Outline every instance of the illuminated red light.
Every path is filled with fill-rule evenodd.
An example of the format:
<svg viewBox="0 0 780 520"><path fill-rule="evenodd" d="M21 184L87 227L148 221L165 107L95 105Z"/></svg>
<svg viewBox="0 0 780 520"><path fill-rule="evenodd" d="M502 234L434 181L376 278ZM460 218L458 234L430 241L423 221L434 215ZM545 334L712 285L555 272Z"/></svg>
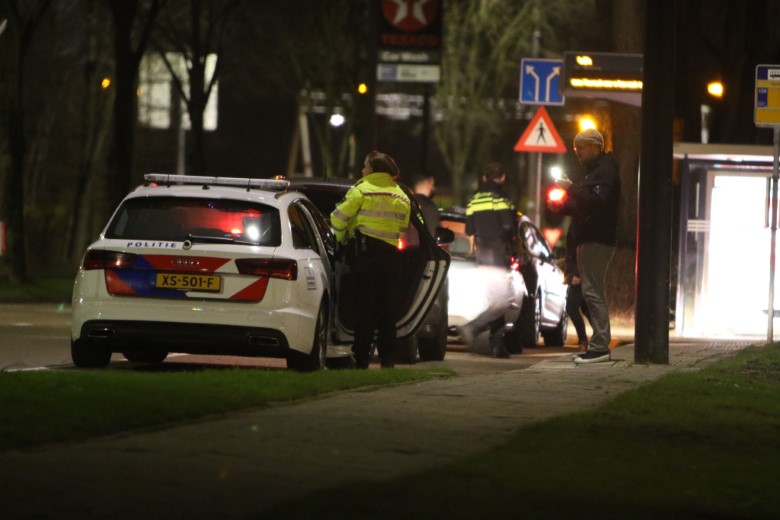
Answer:
<svg viewBox="0 0 780 520"><path fill-rule="evenodd" d="M403 251L406 249L407 245L407 244L406 240L402 237L400 239L399 237L397 248L399 251Z"/></svg>
<svg viewBox="0 0 780 520"><path fill-rule="evenodd" d="M547 196L549 202L561 202L565 199L567 195L566 190L559 187L555 187L550 189Z"/></svg>
<svg viewBox="0 0 780 520"><path fill-rule="evenodd" d="M85 255L82 264L83 270L104 269L120 270L127 269L131 269L135 261L137 255L130 253L126 253L114 251L100 250L88 250Z"/></svg>
<svg viewBox="0 0 780 520"><path fill-rule="evenodd" d="M251 258L249 259L237 259L235 262L239 272L241 274L290 280L297 280L297 262L292 259L257 259Z"/></svg>

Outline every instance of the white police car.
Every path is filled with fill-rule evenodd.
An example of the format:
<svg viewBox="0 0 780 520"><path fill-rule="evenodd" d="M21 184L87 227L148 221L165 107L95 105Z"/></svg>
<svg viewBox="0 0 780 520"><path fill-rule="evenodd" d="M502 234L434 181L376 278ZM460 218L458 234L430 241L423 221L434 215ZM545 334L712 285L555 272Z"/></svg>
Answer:
<svg viewBox="0 0 780 520"><path fill-rule="evenodd" d="M77 366L96 367L107 365L112 352L121 352L131 361L162 361L170 351L238 355L286 355L290 368L313 369L324 366L330 308L331 274L326 243L320 230L321 214L299 193L284 191L288 184L278 181L158 175L146 175L147 183L126 196L98 240L87 249L74 285L72 323L72 359Z"/></svg>
<svg viewBox="0 0 780 520"><path fill-rule="evenodd" d="M131 192L118 207L99 239L88 247L74 285L71 333L71 351L74 364L80 367L105 367L114 352L121 352L129 361L162 362L170 352L270 357L285 357L289 369L316 370L332 364L351 364L349 343L329 344L331 324L345 341L344 328L335 319L334 242L329 223L304 194L289 190L289 182L276 180L148 174L143 185ZM420 269L409 281L413 294L429 294L447 274L430 272L436 265ZM412 332L420 320L414 315L432 303L427 298L416 298L399 324L399 337Z"/></svg>

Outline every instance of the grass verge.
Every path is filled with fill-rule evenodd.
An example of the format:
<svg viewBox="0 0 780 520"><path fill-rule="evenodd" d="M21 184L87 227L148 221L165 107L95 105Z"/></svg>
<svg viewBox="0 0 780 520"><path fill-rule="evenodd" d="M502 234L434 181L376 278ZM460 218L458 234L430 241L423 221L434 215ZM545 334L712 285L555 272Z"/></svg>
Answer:
<svg viewBox="0 0 780 520"><path fill-rule="evenodd" d="M439 369L417 370L324 371L305 374L283 371L233 369L195 372L159 373L112 371L79 371L75 370L0 373L0 451L56 441L78 440L94 436L185 421L247 408L265 406L271 403L303 399L338 391L363 387L370 388L454 376L452 371Z"/></svg>
<svg viewBox="0 0 780 520"><path fill-rule="evenodd" d="M780 344L764 347L754 347L697 372L673 374L620 396L596 410L558 418L526 428L505 446L433 471L380 484L362 482L318 494L263 514L263 518L309 518L315 510L319 519L485 518L780 518L780 505L776 496L780 477Z"/></svg>

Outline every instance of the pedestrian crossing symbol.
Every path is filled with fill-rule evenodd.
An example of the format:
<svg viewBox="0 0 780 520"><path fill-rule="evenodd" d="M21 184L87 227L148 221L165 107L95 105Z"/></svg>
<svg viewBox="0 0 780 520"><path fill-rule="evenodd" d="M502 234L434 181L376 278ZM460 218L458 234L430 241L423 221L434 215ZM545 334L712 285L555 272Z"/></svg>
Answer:
<svg viewBox="0 0 780 520"><path fill-rule="evenodd" d="M541 105L527 128L515 145L514 150L519 152L521 151L547 153L565 153L567 150L560 136L554 126L545 108Z"/></svg>

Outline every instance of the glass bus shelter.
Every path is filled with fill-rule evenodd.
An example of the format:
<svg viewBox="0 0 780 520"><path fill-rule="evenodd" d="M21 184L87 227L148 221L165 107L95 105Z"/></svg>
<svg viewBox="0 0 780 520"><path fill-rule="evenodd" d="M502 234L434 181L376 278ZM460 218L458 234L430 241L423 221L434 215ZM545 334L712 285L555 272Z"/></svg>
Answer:
<svg viewBox="0 0 780 520"><path fill-rule="evenodd" d="M685 337L727 338L766 338L770 269L770 202L773 150L771 146L674 143L674 156L680 177L680 199L677 283L675 317L675 335ZM775 272L775 317L780 313L780 288L777 283L780 272ZM774 322L773 329L778 331L778 323Z"/></svg>

